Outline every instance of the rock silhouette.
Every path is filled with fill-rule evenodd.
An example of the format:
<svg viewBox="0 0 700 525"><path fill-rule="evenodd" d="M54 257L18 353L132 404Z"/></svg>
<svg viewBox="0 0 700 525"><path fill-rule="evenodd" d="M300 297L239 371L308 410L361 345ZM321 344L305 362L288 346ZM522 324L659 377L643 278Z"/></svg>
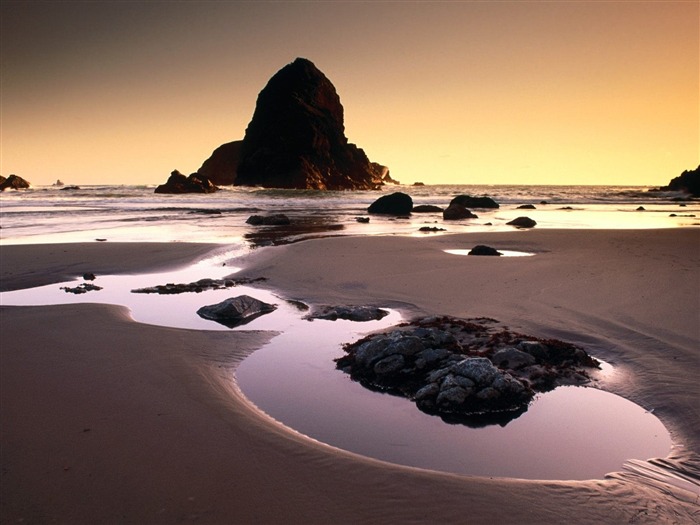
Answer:
<svg viewBox="0 0 700 525"><path fill-rule="evenodd" d="M7 178L0 176L0 191L3 191L7 189L13 189L17 190L22 189L27 189L30 187L30 183L24 179L14 174L10 174Z"/></svg>
<svg viewBox="0 0 700 525"><path fill-rule="evenodd" d="M667 186L659 188L660 191L681 191L689 194L694 197L700 197L700 166L694 170L685 170L679 176L672 179Z"/></svg>
<svg viewBox="0 0 700 525"><path fill-rule="evenodd" d="M175 169L171 174L166 183L156 187L155 193L166 194L201 193L210 193L220 190L209 179L196 173L194 173L187 177Z"/></svg>
<svg viewBox="0 0 700 525"><path fill-rule="evenodd" d="M388 178L388 169L376 163L370 162L363 150L348 142L344 130L344 110L334 86L322 72L308 59L298 58L273 75L258 97L256 107L241 144L239 161L234 184L281 188L331 190L352 190L375 189L383 185ZM210 178L218 180L216 175L209 173Z"/></svg>
<svg viewBox="0 0 700 525"><path fill-rule="evenodd" d="M214 185L232 185L235 183L242 144L242 140L239 140L227 143L220 146L213 151L211 156L207 159L197 171L198 174L208 178Z"/></svg>

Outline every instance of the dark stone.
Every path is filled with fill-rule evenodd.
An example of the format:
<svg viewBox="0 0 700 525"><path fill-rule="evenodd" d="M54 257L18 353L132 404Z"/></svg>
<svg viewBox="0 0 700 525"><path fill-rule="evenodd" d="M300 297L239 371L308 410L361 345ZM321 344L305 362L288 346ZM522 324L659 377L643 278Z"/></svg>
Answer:
<svg viewBox="0 0 700 525"><path fill-rule="evenodd" d="M483 245L478 245L471 249L468 255L481 256L501 256L502 254L495 249L491 247Z"/></svg>
<svg viewBox="0 0 700 525"><path fill-rule="evenodd" d="M205 278L195 282L187 283L168 283L168 284L130 290L132 293L156 294L167 295L193 292L200 293L207 290L219 290L228 288L239 285L246 285L267 280L264 276L256 278L222 279L213 279Z"/></svg>
<svg viewBox="0 0 700 525"><path fill-rule="evenodd" d="M84 274L83 275L83 279L87 281L88 280L95 280L96 278L95 274L91 272L89 272Z"/></svg>
<svg viewBox="0 0 700 525"><path fill-rule="evenodd" d="M236 297L227 299L222 302L217 304L204 306L197 310L197 314L202 318L215 321L231 328L247 323L260 316L275 310L277 306L266 303L246 295Z"/></svg>
<svg viewBox="0 0 700 525"><path fill-rule="evenodd" d="M413 186L424 186L426 185L422 182L415 182L414 181Z"/></svg>
<svg viewBox="0 0 700 525"><path fill-rule="evenodd" d="M478 426L489 424L505 424L525 412L536 392L544 392L562 384L582 384L590 380L586 369L599 367L599 363L579 347L557 340L540 340L512 332L499 326L497 321L490 319L460 319L449 317L429 317L396 326L383 333L375 333L344 347L346 355L336 360L337 367L367 388L413 399L420 410L442 417L445 421Z"/></svg>
<svg viewBox="0 0 700 525"><path fill-rule="evenodd" d="M368 217L356 217L356 221L360 223L368 223L370 222L370 218Z"/></svg>
<svg viewBox="0 0 700 525"><path fill-rule="evenodd" d="M474 218L478 218L478 216L462 205L457 203L452 202L443 212L443 220L457 220Z"/></svg>
<svg viewBox="0 0 700 525"><path fill-rule="evenodd" d="M344 110L334 86L322 72L308 59L298 58L274 75L259 94L253 116L246 130L241 149L235 184L279 188L330 190L359 190L379 188L390 178L386 167L370 162L363 150L348 142L344 128Z"/></svg>
<svg viewBox="0 0 700 525"><path fill-rule="evenodd" d="M700 197L700 165L697 169L683 171L679 176L672 179L667 186L661 187L658 191L680 191L689 194L694 197Z"/></svg>
<svg viewBox="0 0 700 525"><path fill-rule="evenodd" d="M253 215L249 217L245 223L256 226L261 225L289 225L291 222L288 216L281 214L276 214L272 215L265 216L257 215Z"/></svg>
<svg viewBox="0 0 700 525"><path fill-rule="evenodd" d="M640 206L636 208L636 211L646 211L644 207L642 206Z"/></svg>
<svg viewBox="0 0 700 525"><path fill-rule="evenodd" d="M102 287L95 285L91 283L82 283L75 287L61 287L60 289L64 290L67 293L71 293L77 295L84 294L91 291L98 291L102 289Z"/></svg>
<svg viewBox="0 0 700 525"><path fill-rule="evenodd" d="M0 191L4 191L7 189L15 189L13 190L27 189L30 187L30 183L24 179L14 174L10 174L7 178L0 176Z"/></svg>
<svg viewBox="0 0 700 525"><path fill-rule="evenodd" d="M459 195L454 197L450 203L450 205L454 204L458 204L464 207L469 208L485 208L489 209L491 208L496 209L500 207L499 204L489 197L475 197L467 195Z"/></svg>
<svg viewBox="0 0 700 525"><path fill-rule="evenodd" d="M536 209L536 207L532 204L525 204L517 207L516 209Z"/></svg>
<svg viewBox="0 0 700 525"><path fill-rule="evenodd" d="M65 186L61 188L61 191L76 191L82 189L78 186L74 185L69 185L71 186Z"/></svg>
<svg viewBox="0 0 700 525"><path fill-rule="evenodd" d="M210 156L197 171L198 174L207 178L215 185L233 185L236 180L242 145L243 140L239 140L226 143L215 149Z"/></svg>
<svg viewBox="0 0 700 525"><path fill-rule="evenodd" d="M413 208L413 202L410 196L401 192L396 192L391 194L385 195L379 198L368 207L368 213L379 214L394 215L398 216L410 214Z"/></svg>
<svg viewBox="0 0 700 525"><path fill-rule="evenodd" d="M414 206L412 210L413 213L428 213L441 212L444 210L441 207L432 205L417 205L419 206Z"/></svg>
<svg viewBox="0 0 700 525"><path fill-rule="evenodd" d="M155 193L162 194L206 193L210 193L220 190L209 179L196 173L194 173L187 177L177 170L174 170L165 184L156 186Z"/></svg>
<svg viewBox="0 0 700 525"><path fill-rule="evenodd" d="M419 231L424 232L432 232L447 231L443 228L435 227L422 226L424 227L419 228Z"/></svg>
<svg viewBox="0 0 700 525"><path fill-rule="evenodd" d="M515 226L519 228L530 228L534 227L537 223L532 219L528 217L519 217L505 224Z"/></svg>
<svg viewBox="0 0 700 525"><path fill-rule="evenodd" d="M330 320L334 321L338 319L351 320L349 321L364 322L374 320L379 320L386 316L389 312L380 308L365 306L320 306L311 315L306 318L311 319L317 319Z"/></svg>

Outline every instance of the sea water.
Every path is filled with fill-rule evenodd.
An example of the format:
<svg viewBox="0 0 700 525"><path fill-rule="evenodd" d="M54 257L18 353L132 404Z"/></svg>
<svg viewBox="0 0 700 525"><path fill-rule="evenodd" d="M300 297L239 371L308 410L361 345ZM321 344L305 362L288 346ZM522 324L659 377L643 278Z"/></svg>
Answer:
<svg viewBox="0 0 700 525"><path fill-rule="evenodd" d="M211 194L164 195L154 193L154 186L111 186L95 185L71 189L49 186L19 191L11 190L0 193L0 244L109 241L158 241L240 243L257 246L278 242L281 236L288 241L323 235L431 235L418 231L423 225L444 228L446 233L508 231L513 228L505 223L519 216L527 216L535 220L538 228L660 228L693 226L700 223L700 201L679 202L680 194L672 192L650 192L647 187L591 186L567 186L439 185L411 186L389 185L378 191L326 191L266 189L250 187L223 187L221 191ZM499 209L477 210L478 219L443 221L441 213L416 214L403 218L372 215L369 223L359 223L356 217L367 217L367 207L380 196L399 190L410 195L415 205L430 204L445 208L455 195L489 196L501 205ZM250 215L284 213L290 217L292 226L284 228L258 228L245 223ZM533 204L537 209L517 209L523 204Z"/></svg>

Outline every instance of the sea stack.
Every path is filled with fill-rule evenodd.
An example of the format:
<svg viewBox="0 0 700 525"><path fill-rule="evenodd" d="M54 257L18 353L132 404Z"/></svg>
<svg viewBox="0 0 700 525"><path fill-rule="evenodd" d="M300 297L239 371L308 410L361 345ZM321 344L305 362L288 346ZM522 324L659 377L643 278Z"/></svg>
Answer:
<svg viewBox="0 0 700 525"><path fill-rule="evenodd" d="M297 58L274 75L260 93L252 119L248 126L241 146L240 157L234 184L238 185L277 188L330 190L358 190L375 189L383 185L388 176L388 168L375 163L370 162L363 150L348 142L344 128L344 110L334 86L312 62L303 58Z"/></svg>

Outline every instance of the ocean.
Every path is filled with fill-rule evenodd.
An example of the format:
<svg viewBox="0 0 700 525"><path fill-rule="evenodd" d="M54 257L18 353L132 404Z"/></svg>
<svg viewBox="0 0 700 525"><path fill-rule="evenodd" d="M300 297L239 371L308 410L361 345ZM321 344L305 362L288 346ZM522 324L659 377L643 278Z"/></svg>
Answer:
<svg viewBox="0 0 700 525"><path fill-rule="evenodd" d="M536 220L538 228L671 228L698 225L700 201L679 202L680 195L672 192L649 192L649 187L604 186L448 185L403 186L388 185L380 191L315 191L266 189L250 187L225 187L215 194L155 195L153 185L90 185L78 187L41 186L21 191L8 190L0 194L0 244L112 241L240 243L255 246L288 242L323 235L427 235L420 228L427 225L445 229L434 234L509 230L508 221L524 215ZM457 221L443 221L440 213L413 214L409 219L372 215L369 223L360 223L355 219L367 216L367 207L380 196L399 190L412 196L415 205L428 204L446 207L455 195L490 196L501 205L498 210L475 210L479 218ZM256 227L245 224L249 215L283 213L290 217L292 225L284 227ZM516 209L523 204L533 204L537 209Z"/></svg>

